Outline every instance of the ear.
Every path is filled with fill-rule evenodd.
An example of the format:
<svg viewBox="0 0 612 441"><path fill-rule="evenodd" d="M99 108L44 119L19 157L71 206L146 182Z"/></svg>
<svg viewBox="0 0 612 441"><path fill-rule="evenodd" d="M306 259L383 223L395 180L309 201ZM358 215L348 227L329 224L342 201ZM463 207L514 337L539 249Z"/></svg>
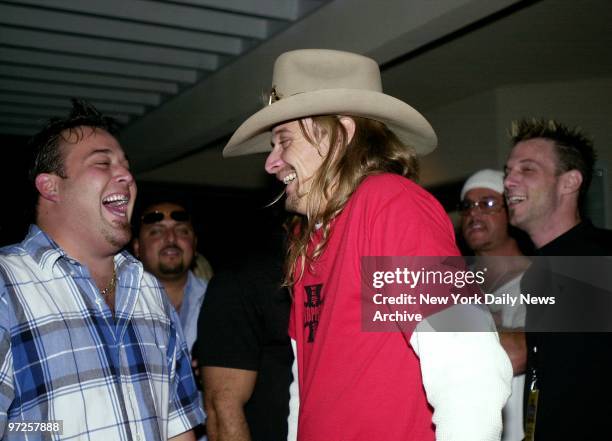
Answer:
<svg viewBox="0 0 612 441"><path fill-rule="evenodd" d="M347 133L347 144L351 142L354 135L355 134L356 126L354 119L350 117L346 116L342 116L339 120L340 122L344 127Z"/></svg>
<svg viewBox="0 0 612 441"><path fill-rule="evenodd" d="M35 181L35 185L40 196L45 199L52 202L59 202L59 184L58 180L62 178L54 174L46 173L41 173L36 176Z"/></svg>
<svg viewBox="0 0 612 441"><path fill-rule="evenodd" d="M561 176L561 188L562 194L568 194L575 193L579 192L583 179L582 175L579 171L574 169L566 172Z"/></svg>
<svg viewBox="0 0 612 441"><path fill-rule="evenodd" d="M139 258L139 240L138 238L134 238L132 242L132 246L134 254L135 257Z"/></svg>

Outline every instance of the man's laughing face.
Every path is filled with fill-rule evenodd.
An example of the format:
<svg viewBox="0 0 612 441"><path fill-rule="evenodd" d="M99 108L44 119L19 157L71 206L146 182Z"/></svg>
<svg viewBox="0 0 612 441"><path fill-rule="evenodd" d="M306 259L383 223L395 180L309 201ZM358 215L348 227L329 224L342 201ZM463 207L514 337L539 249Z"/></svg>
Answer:
<svg viewBox="0 0 612 441"><path fill-rule="evenodd" d="M557 159L554 145L552 141L541 138L536 138L520 142L514 146L506 163L504 185L510 220L511 224L529 233L547 228L548 223L560 204L560 194L559 189L560 183L559 174L557 170Z"/></svg>
<svg viewBox="0 0 612 441"><path fill-rule="evenodd" d="M84 239L84 247L99 243L104 247L102 240L116 250L123 247L131 240L131 228L130 221L136 195L136 185L129 169L129 164L121 147L116 139L103 129L94 129L90 127L79 127L64 134L65 138L61 146L64 158L65 178L57 177L59 201L56 209L61 210L62 228L70 230Z"/></svg>
<svg viewBox="0 0 612 441"><path fill-rule="evenodd" d="M322 136L323 140L316 146L312 145L303 135L299 122L296 120L275 126L272 132L272 151L267 158L265 167L267 172L274 175L285 184L286 199L285 206L287 210L301 214L307 214L307 196L310 191L313 178L323 162L329 150L327 136ZM302 120L308 134L314 134L315 130L312 119L309 118Z"/></svg>

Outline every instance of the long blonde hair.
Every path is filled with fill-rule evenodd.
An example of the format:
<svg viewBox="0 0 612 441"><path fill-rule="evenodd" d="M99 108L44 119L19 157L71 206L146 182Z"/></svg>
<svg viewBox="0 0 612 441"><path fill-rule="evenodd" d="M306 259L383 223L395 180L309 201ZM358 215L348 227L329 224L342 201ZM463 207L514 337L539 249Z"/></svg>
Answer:
<svg viewBox="0 0 612 441"><path fill-rule="evenodd" d="M392 173L416 180L418 175L418 163L415 150L404 144L382 122L360 117L351 117L355 123L355 132L349 143L346 129L340 121L341 116L313 116L313 133L309 133L303 120L299 121L301 131L306 140L316 148L326 136L329 142L329 150L321 165L312 178L312 184L306 198L307 205L306 216L296 215L289 223L289 244L286 257L284 285L291 288L302 277L307 264L310 268L324 251L329 239L331 222L340 213L355 190L367 176L383 173ZM308 244L319 228L323 239L309 253Z"/></svg>

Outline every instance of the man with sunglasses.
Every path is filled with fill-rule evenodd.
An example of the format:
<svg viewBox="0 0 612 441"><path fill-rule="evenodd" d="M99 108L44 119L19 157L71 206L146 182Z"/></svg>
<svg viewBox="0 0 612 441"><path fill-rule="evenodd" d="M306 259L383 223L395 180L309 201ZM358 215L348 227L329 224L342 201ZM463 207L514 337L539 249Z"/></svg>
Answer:
<svg viewBox="0 0 612 441"><path fill-rule="evenodd" d="M136 196L136 185L123 149L113 134L113 123L87 103L75 99L69 117L53 119L30 141L34 156L29 175L35 195L34 208L35 221L23 242L0 249L0 439L14 440L59 438L98 441L114 440L155 441L195 439L191 429L203 420L187 348L176 313L163 293L158 281L143 270L141 263L123 249L131 239L130 220ZM26 421L26 429L37 432L20 431L17 424Z"/></svg>
<svg viewBox="0 0 612 441"><path fill-rule="evenodd" d="M143 210L138 229L138 233L133 242L134 253L142 262L145 269L157 277L163 285L170 300L178 313L188 346L191 352L197 334L197 324L198 316L204 297L207 286L207 280L196 276L190 269L196 256L197 239L189 213L180 203L165 201L149 205Z"/></svg>
<svg viewBox="0 0 612 441"><path fill-rule="evenodd" d="M476 257L475 266L487 269L487 276L483 287L487 292L496 295L507 293L517 298L520 294L520 280L529 263L523 256L515 239L509 234L507 209L504 202L503 172L495 170L485 169L477 172L467 179L461 191L461 201L459 205L461 216L461 230L466 243ZM500 331L500 341L512 363L514 376L512 382L512 393L503 411L503 424L502 441L519 441L523 439L522 397L525 378L526 349L524 332L525 316L525 308L521 305L489 305Z"/></svg>

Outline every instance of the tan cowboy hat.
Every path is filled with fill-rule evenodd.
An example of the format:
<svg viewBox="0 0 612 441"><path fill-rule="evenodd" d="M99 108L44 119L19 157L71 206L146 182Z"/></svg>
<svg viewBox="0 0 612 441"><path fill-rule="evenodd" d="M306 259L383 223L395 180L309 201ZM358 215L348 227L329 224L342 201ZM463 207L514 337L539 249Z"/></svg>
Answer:
<svg viewBox="0 0 612 441"><path fill-rule="evenodd" d="M318 49L307 49L287 52L279 56L274 65L272 88L269 104L246 120L235 132L223 150L223 156L228 157L270 151L270 130L279 123L317 115L343 115L364 117L383 122L404 143L415 148L418 154L424 155L434 150L437 144L437 138L431 126L425 118L412 107L402 101L383 93L379 67L373 59L356 54L342 51Z"/></svg>

